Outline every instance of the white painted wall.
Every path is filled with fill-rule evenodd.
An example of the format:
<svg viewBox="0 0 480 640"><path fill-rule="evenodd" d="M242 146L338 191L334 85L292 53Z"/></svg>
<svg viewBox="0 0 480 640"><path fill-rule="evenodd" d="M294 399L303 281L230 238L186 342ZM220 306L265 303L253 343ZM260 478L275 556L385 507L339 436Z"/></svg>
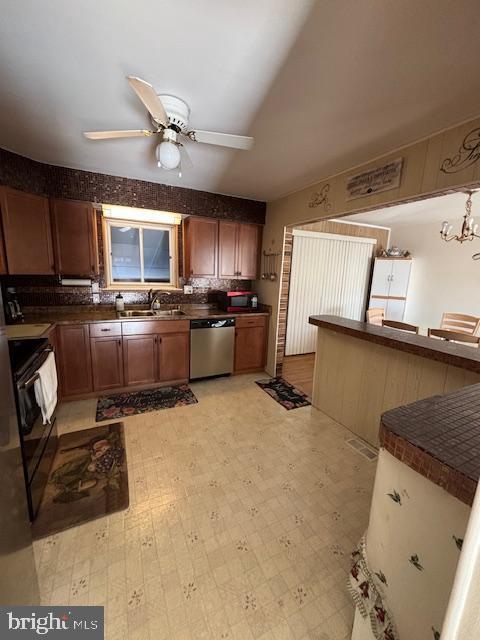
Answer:
<svg viewBox="0 0 480 640"><path fill-rule="evenodd" d="M452 312L465 313L480 316L480 261L472 261L472 254L480 250L480 239L460 245L456 240L446 243L441 240L439 232L441 223L435 222L421 224L411 223L403 225L391 224L391 244L410 251L414 259L406 308L405 321L424 327L438 327L443 312ZM450 220L455 229L460 228L462 211L458 216L451 215Z"/></svg>

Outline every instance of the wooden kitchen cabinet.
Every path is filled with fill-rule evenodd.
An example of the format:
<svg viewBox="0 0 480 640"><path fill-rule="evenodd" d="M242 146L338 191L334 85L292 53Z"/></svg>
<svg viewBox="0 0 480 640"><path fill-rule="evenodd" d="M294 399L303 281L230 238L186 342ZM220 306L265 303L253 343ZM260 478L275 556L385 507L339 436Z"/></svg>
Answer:
<svg viewBox="0 0 480 640"><path fill-rule="evenodd" d="M51 199L50 204L54 246L55 268L57 273L69 276L88 276L97 275L99 270L97 232L95 211L91 203L57 199Z"/></svg>
<svg viewBox="0 0 480 640"><path fill-rule="evenodd" d="M93 389L97 391L113 389L118 387L122 387L124 383L123 362L122 338L113 336L109 337L91 338L90 342L91 350Z"/></svg>
<svg viewBox="0 0 480 640"><path fill-rule="evenodd" d="M255 316L253 317L240 317L236 319L235 336L235 345L234 372L243 372L259 370L263 370L265 365L267 338L267 316Z"/></svg>
<svg viewBox="0 0 480 640"><path fill-rule="evenodd" d="M4 187L0 187L0 204L8 273L12 275L48 275L55 274L49 206L47 198L39 195L31 194Z"/></svg>
<svg viewBox="0 0 480 640"><path fill-rule="evenodd" d="M190 216L185 220L183 228L184 238L184 274L186 278L195 277L199 277L212 278L217 277L218 269L217 261L218 257L218 222L216 219Z"/></svg>
<svg viewBox="0 0 480 640"><path fill-rule="evenodd" d="M252 280L259 278L259 272L261 245L261 226L253 224L247 224L239 223L238 240L237 259L238 267L237 269L239 278Z"/></svg>
<svg viewBox="0 0 480 640"><path fill-rule="evenodd" d="M157 378L157 336L153 334L145 335L129 335L123 337L124 386L137 385L146 385L155 383Z"/></svg>
<svg viewBox="0 0 480 640"><path fill-rule="evenodd" d="M61 395L66 397L76 395L88 394L93 391L91 354L90 347L89 327L86 323L76 325L61 325L57 326L57 358Z"/></svg>
<svg viewBox="0 0 480 640"><path fill-rule="evenodd" d="M158 356L158 382L176 382L189 379L190 346L190 332L186 333L169 333L158 336L157 358Z"/></svg>
<svg viewBox="0 0 480 640"><path fill-rule="evenodd" d="M247 279L252 280L258 278L260 260L261 240L261 229L260 225L233 222L229 221L219 221L219 278Z"/></svg>

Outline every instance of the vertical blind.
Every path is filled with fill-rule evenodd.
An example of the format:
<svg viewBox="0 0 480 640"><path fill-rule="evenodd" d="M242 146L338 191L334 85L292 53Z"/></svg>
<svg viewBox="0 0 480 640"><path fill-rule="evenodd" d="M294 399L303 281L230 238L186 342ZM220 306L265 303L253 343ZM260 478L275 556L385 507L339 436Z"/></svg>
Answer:
<svg viewBox="0 0 480 640"><path fill-rule="evenodd" d="M315 351L317 329L307 322L310 315L330 314L358 320L364 319L368 282L374 246L377 240L372 239L298 230L294 230L286 338L286 355L310 353Z"/></svg>

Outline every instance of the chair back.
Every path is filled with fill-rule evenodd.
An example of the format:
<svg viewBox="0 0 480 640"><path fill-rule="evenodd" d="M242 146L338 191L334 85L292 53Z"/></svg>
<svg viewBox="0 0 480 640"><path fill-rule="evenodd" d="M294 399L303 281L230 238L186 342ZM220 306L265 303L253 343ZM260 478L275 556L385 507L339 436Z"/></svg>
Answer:
<svg viewBox="0 0 480 640"><path fill-rule="evenodd" d="M384 308L369 308L366 312L366 317L367 323L373 324L375 325L382 326L382 322L384 318Z"/></svg>
<svg viewBox="0 0 480 640"><path fill-rule="evenodd" d="M383 326L396 329L407 332L412 333L419 334L419 327L415 325L410 324L398 321L388 320L383 320L382 323Z"/></svg>
<svg viewBox="0 0 480 640"><path fill-rule="evenodd" d="M480 337L460 332L453 331L441 329L432 329L428 328L428 336L454 342L467 343L474 345L478 347L480 342Z"/></svg>
<svg viewBox="0 0 480 640"><path fill-rule="evenodd" d="M442 319L440 328L446 330L473 335L475 335L480 326L480 318L470 315L454 313L443 313Z"/></svg>

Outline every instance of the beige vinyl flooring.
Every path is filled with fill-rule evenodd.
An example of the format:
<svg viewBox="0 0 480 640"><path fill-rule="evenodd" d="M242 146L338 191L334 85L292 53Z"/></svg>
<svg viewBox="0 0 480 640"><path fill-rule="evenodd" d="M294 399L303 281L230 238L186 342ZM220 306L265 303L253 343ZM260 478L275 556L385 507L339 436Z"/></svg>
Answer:
<svg viewBox="0 0 480 640"><path fill-rule="evenodd" d="M344 443L351 434L317 410L307 407L287 411L253 383L266 375L251 374L190 384L199 404L133 416L124 420L130 488L130 508L34 543L43 604L57 605L104 605L107 640L288 639L342 640L350 638L354 609L346 588L351 553L366 527L375 466ZM95 399L61 405L59 421L61 433L95 426Z"/></svg>

